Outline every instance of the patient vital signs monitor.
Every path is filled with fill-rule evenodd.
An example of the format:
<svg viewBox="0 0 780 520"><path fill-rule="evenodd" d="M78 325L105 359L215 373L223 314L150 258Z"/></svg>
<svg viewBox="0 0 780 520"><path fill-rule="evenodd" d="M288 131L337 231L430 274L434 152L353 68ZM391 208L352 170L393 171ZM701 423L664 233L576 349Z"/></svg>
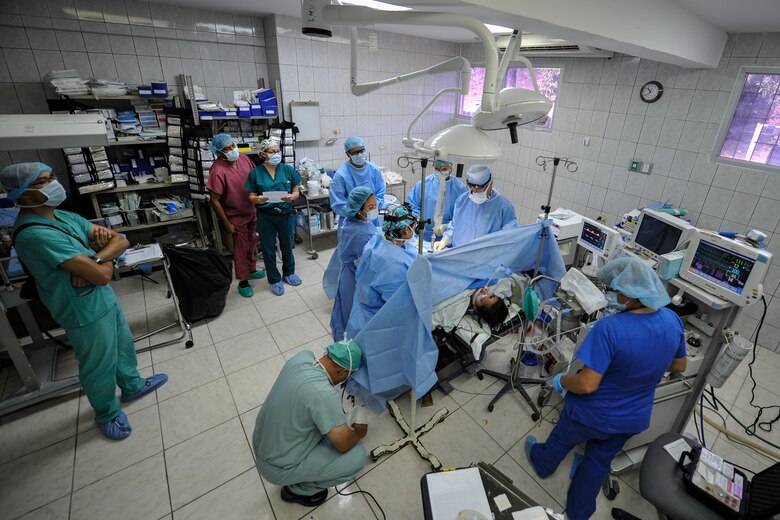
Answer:
<svg viewBox="0 0 780 520"><path fill-rule="evenodd" d="M697 229L679 218L665 213L645 208L641 213L630 240L631 245L637 248L639 252L658 262L658 256L674 251L676 247L686 241L696 233Z"/></svg>
<svg viewBox="0 0 780 520"><path fill-rule="evenodd" d="M762 284L772 258L771 253L719 235L711 232L701 231L691 239L680 269L680 277L722 299L740 306L749 305L759 300L763 292Z"/></svg>
<svg viewBox="0 0 780 520"><path fill-rule="evenodd" d="M605 260L610 260L616 252L621 241L620 233L593 220L583 217L583 226L577 241L578 245L600 256Z"/></svg>

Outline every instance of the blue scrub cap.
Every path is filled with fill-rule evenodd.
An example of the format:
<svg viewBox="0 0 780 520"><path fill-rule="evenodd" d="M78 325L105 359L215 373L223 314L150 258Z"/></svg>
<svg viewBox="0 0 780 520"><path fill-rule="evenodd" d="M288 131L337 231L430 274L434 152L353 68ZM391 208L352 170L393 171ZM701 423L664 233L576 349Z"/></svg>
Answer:
<svg viewBox="0 0 780 520"><path fill-rule="evenodd" d="M362 357L362 352L359 346L352 340L349 341L333 343L327 347L327 353L333 362L341 367L353 372L359 368Z"/></svg>
<svg viewBox="0 0 780 520"><path fill-rule="evenodd" d="M365 186L358 186L352 190L349 194L346 207L346 213L349 218L354 218L361 209L366 200L374 193L371 189Z"/></svg>
<svg viewBox="0 0 780 520"><path fill-rule="evenodd" d="M467 182L474 185L481 186L486 184L490 181L492 176L489 167L485 165L473 165L468 169L467 174Z"/></svg>
<svg viewBox="0 0 780 520"><path fill-rule="evenodd" d="M633 257L622 257L609 262L598 270L597 275L599 280L612 289L630 298L636 298L645 306L652 309L659 309L669 304L670 299L660 279L650 266L641 259Z"/></svg>
<svg viewBox="0 0 780 520"><path fill-rule="evenodd" d="M360 137L356 136L350 136L345 139L344 146L344 151L347 152L354 148L361 147L365 148L364 140Z"/></svg>
<svg viewBox="0 0 780 520"><path fill-rule="evenodd" d="M27 163L19 163L8 166L4 168L0 171L0 184L7 193L7 198L15 203L19 198L40 175L43 172L52 172L52 168L44 163L38 162L31 162Z"/></svg>
<svg viewBox="0 0 780 520"><path fill-rule="evenodd" d="M411 207L407 202L399 205L390 205L386 211L382 228L385 235L391 238L397 238L395 232L408 226L414 229L418 221L418 217L413 212Z"/></svg>
<svg viewBox="0 0 780 520"><path fill-rule="evenodd" d="M221 134L214 135L209 146L209 148L212 154L216 155L226 147L233 143L234 143L234 139L228 134L220 133Z"/></svg>

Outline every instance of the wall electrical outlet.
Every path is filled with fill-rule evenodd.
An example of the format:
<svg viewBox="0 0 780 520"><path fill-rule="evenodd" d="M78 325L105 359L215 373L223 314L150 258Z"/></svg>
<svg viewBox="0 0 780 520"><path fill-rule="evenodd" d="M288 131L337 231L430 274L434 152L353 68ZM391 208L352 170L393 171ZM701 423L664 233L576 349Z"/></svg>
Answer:
<svg viewBox="0 0 780 520"><path fill-rule="evenodd" d="M640 167L639 172L645 174L649 175L652 171L653 167L653 163L645 162L643 162Z"/></svg>
<svg viewBox="0 0 780 520"><path fill-rule="evenodd" d="M385 151L387 149L387 145L385 144L380 144L379 146L379 150L381 151Z"/></svg>
<svg viewBox="0 0 780 520"><path fill-rule="evenodd" d="M628 166L628 171L635 172L639 172L641 168L642 164L642 161L635 160L631 160Z"/></svg>
<svg viewBox="0 0 780 520"><path fill-rule="evenodd" d="M337 135L341 133L341 130L338 128L333 128L332 131L333 135Z"/></svg>

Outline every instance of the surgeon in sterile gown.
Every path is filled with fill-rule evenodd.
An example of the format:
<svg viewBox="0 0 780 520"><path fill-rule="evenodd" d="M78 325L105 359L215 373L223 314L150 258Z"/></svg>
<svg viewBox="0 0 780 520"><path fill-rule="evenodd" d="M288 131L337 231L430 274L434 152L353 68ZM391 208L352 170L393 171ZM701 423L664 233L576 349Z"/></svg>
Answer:
<svg viewBox="0 0 780 520"><path fill-rule="evenodd" d="M486 165L475 165L468 169L467 180L469 192L461 195L455 204L452 220L449 225L441 240L434 244L433 249L439 251L450 245L456 247L488 234L517 226L516 214L512 203L494 189L491 171Z"/></svg>
<svg viewBox="0 0 780 520"><path fill-rule="evenodd" d="M369 241L365 248L356 272L356 284L353 305L346 331L348 338L353 338L359 332L406 281L406 274L417 254L417 249L410 243L414 237L413 230L419 221L407 203L389 207L384 217L383 230L384 234L376 236Z"/></svg>
<svg viewBox="0 0 780 520"><path fill-rule="evenodd" d="M434 172L427 176L425 180L425 204L423 218L430 219L430 225L426 225L424 240L430 242L433 235L435 223L434 217L440 186L440 176L445 176L445 195L442 210L442 224L447 225L451 221L456 201L460 195L468 191L464 183L452 177L452 163L436 159L434 163ZM422 202L421 195L422 181L418 181L409 195L407 199L414 212L420 214Z"/></svg>
<svg viewBox="0 0 780 520"><path fill-rule="evenodd" d="M372 222L378 217L377 201L370 188L364 186L360 186L353 189L350 193L346 208L347 218L350 222L349 226L345 226L339 230L339 242L338 249L334 254L340 255L341 265L338 277L338 285L330 321L331 331L335 341L342 340L351 312L355 290L355 273L365 246L373 236L378 235L378 230Z"/></svg>
<svg viewBox="0 0 780 520"><path fill-rule="evenodd" d="M346 210L349 194L355 187L362 186L370 187L376 199L380 209L384 207L384 202L386 187L378 166L367 160L364 139L352 135L345 140L344 149L347 159L337 170L330 185L330 206L339 217L338 223L339 227L349 225L347 218Z"/></svg>

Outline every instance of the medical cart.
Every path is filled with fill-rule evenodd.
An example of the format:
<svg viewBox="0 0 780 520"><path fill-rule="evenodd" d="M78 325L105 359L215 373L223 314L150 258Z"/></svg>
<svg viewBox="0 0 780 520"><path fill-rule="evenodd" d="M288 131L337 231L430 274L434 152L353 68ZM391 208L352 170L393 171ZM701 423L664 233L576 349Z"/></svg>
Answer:
<svg viewBox="0 0 780 520"><path fill-rule="evenodd" d="M309 237L309 250L307 251L311 259L318 259L318 254L314 247L313 241L315 237L327 236L337 233L336 216L334 212L330 211L331 217L330 227L326 229L322 228L321 212L317 212L312 209L312 205L323 202L329 202L329 191L324 191L317 195L309 195L308 190L301 186L299 187L300 193L300 198L296 201L293 210L305 210L305 218L302 226L297 226L305 230ZM319 222L317 229L313 229L312 222Z"/></svg>

